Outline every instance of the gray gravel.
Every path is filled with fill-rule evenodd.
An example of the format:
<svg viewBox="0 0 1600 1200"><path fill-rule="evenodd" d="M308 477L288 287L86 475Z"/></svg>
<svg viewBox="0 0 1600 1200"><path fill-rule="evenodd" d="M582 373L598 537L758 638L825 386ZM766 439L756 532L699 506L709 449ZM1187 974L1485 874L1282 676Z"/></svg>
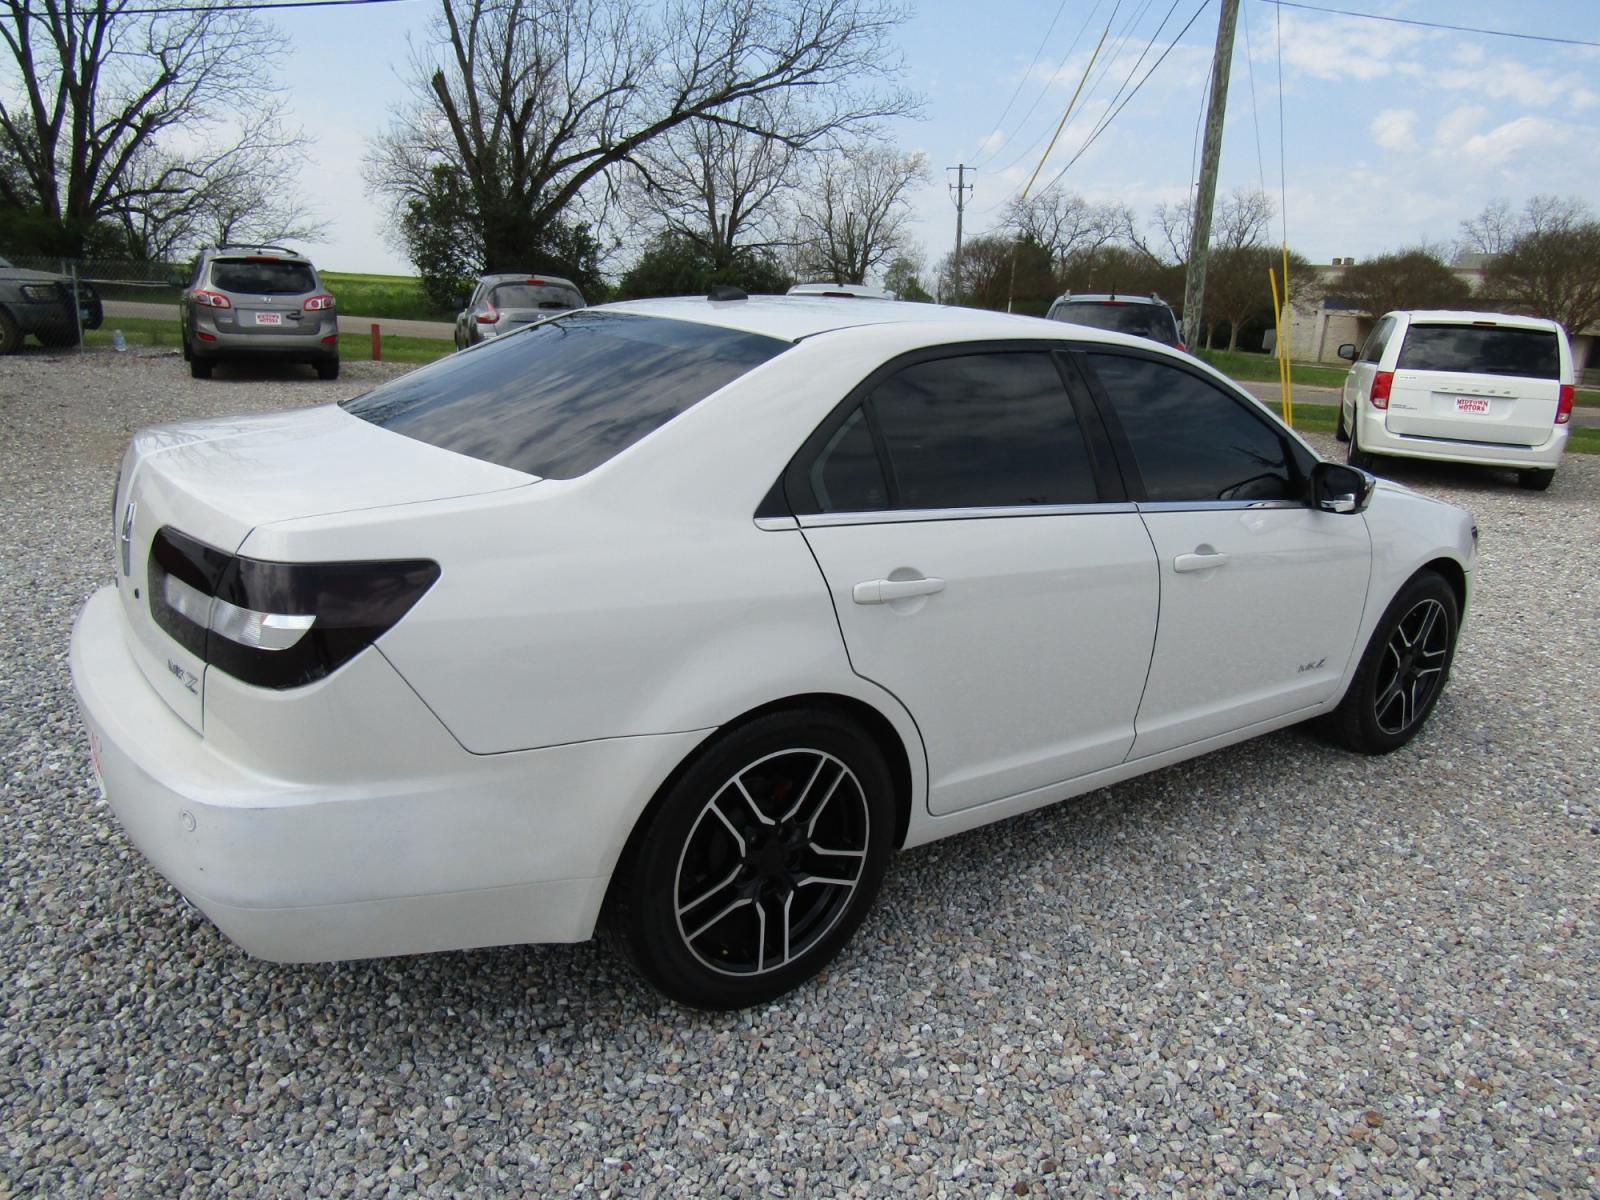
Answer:
<svg viewBox="0 0 1600 1200"><path fill-rule="evenodd" d="M1596 1031L1600 1031L1599 782L1593 740L1600 725L1600 458L1571 456L1543 496L1477 472L1399 466L1404 481L1473 508L1484 531L1479 589L1446 699L1422 738L1389 759L1361 760L1293 730L897 858L876 913L825 979L762 1011L707 1017L664 1005L597 945L511 949L329 966L282 967L249 960L182 905L97 802L68 688L65 651L75 609L110 572L109 487L128 430L157 420L313 402L357 392L386 369L357 363L333 386L263 371L194 384L174 358L33 355L0 360L0 620L5 899L0 944L0 1196L931 1195L1579 1196L1600 1194Z"/></svg>

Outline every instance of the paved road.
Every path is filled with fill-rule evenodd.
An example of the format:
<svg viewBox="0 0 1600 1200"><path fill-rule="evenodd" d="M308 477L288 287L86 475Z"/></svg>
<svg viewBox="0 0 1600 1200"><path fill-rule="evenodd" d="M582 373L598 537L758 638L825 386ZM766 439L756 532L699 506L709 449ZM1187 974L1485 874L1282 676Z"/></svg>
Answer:
<svg viewBox="0 0 1600 1200"><path fill-rule="evenodd" d="M338 316L340 333L368 333L372 324L379 324L383 335L402 336L450 340L453 336L453 324L446 322L407 320L342 314ZM123 301L106 301L104 307L107 317L121 316L136 317L179 322L179 310L176 305Z"/></svg>

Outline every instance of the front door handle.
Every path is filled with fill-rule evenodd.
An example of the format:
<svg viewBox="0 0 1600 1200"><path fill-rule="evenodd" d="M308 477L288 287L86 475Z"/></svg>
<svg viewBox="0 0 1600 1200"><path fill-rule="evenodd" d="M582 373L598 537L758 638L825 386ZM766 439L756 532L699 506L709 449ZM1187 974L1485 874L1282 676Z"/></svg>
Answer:
<svg viewBox="0 0 1600 1200"><path fill-rule="evenodd" d="M1229 560L1229 555L1221 552L1210 552L1208 553L1192 553L1177 555L1173 561L1174 571L1182 573L1210 570L1225 565Z"/></svg>
<svg viewBox="0 0 1600 1200"><path fill-rule="evenodd" d="M945 580L935 577L927 577L905 580L879 579L861 582L854 585L852 596L855 603L865 605L886 603L901 599L931 595L941 592L945 589Z"/></svg>

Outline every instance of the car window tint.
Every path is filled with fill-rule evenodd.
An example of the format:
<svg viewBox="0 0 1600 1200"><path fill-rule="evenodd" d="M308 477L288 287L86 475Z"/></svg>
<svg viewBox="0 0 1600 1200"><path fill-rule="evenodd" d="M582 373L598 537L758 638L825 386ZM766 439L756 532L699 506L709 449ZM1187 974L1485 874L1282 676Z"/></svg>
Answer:
<svg viewBox="0 0 1600 1200"><path fill-rule="evenodd" d="M1395 325L1394 318L1383 318L1370 334L1363 348L1359 361L1375 363L1381 359L1388 339Z"/></svg>
<svg viewBox="0 0 1600 1200"><path fill-rule="evenodd" d="M1057 369L1047 352L963 355L924 362L904 368L874 388L869 401L893 472L896 507L916 509L1058 504L1093 501L1098 498L1083 438Z"/></svg>
<svg viewBox="0 0 1600 1200"><path fill-rule="evenodd" d="M697 323L593 310L579 310L442 360L341 404L348 412L383 427L445 449L548 478L571 478L589 471L791 344L777 339Z"/></svg>
<svg viewBox="0 0 1600 1200"><path fill-rule="evenodd" d="M888 492L874 442L863 408L857 407L829 439L809 469L809 483L821 512L870 511L888 507Z"/></svg>
<svg viewBox="0 0 1600 1200"><path fill-rule="evenodd" d="M212 285L223 291L253 293L264 295L290 295L310 292L316 289L315 278L309 265L302 263L232 260L215 260L212 269Z"/></svg>
<svg viewBox="0 0 1600 1200"><path fill-rule="evenodd" d="M1413 324L1408 331L1397 362L1397 369L1468 372L1555 380L1559 378L1560 364L1557 336L1553 330L1464 325Z"/></svg>
<svg viewBox="0 0 1600 1200"><path fill-rule="evenodd" d="M500 309L541 309L560 310L583 307L583 299L575 290L554 286L516 283L499 285L494 288L492 302Z"/></svg>
<svg viewBox="0 0 1600 1200"><path fill-rule="evenodd" d="M1298 499L1296 472L1288 451L1285 438L1242 403L1206 381L1170 365L1144 359L1106 354L1089 354L1088 358L1128 439L1150 501Z"/></svg>
<svg viewBox="0 0 1600 1200"><path fill-rule="evenodd" d="M1050 313L1052 319L1100 329L1127 333L1169 343L1173 343L1177 335L1174 316L1165 306L1140 303L1069 302L1059 303Z"/></svg>

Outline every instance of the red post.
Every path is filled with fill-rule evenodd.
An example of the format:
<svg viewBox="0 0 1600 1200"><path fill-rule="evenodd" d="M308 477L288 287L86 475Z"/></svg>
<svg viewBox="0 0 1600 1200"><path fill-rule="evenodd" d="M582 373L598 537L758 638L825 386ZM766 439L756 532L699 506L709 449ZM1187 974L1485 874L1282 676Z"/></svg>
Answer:
<svg viewBox="0 0 1600 1200"><path fill-rule="evenodd" d="M370 328L371 330L371 357L373 361L381 361L381 338L380 327L378 323L372 323Z"/></svg>

